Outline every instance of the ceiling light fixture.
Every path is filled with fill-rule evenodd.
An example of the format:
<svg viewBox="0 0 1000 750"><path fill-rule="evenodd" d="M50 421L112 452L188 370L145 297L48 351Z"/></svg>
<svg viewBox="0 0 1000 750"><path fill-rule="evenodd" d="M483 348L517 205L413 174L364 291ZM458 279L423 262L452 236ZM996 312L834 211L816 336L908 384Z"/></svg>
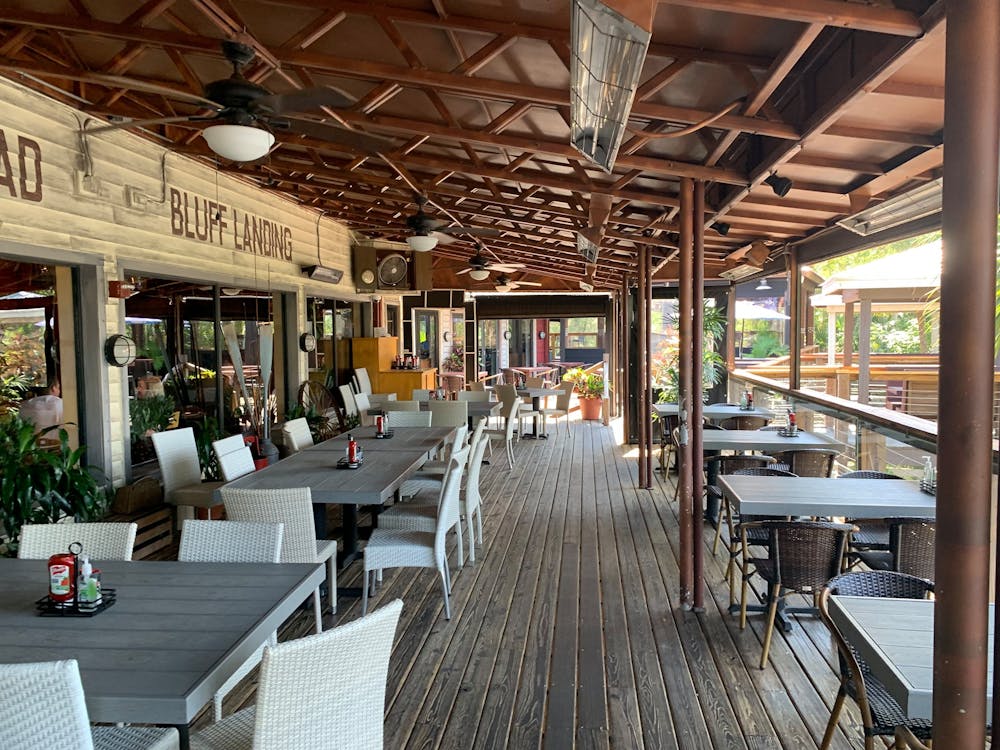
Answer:
<svg viewBox="0 0 1000 750"><path fill-rule="evenodd" d="M418 252L426 252L430 251L437 246L438 240L436 236L424 234L417 234L407 237L406 242L413 251Z"/></svg>
<svg viewBox="0 0 1000 750"><path fill-rule="evenodd" d="M780 197L785 197L792 188L793 184L792 180L780 176L774 173L764 180L764 184L770 186L774 193Z"/></svg>
<svg viewBox="0 0 1000 750"><path fill-rule="evenodd" d="M254 161L267 155L275 140L273 134L263 129L241 125L225 124L211 126L204 129L202 134L211 149L218 155L231 161L240 162Z"/></svg>
<svg viewBox="0 0 1000 750"><path fill-rule="evenodd" d="M484 281L488 279L490 275L490 271L485 269L474 269L469 272L470 278L476 281Z"/></svg>
<svg viewBox="0 0 1000 750"><path fill-rule="evenodd" d="M756 291L767 291L772 289L768 282L767 278L762 278L759 283L755 288Z"/></svg>
<svg viewBox="0 0 1000 750"><path fill-rule="evenodd" d="M837 222L838 225L854 233L865 236L935 214L942 209L942 179L938 178L912 190L889 199Z"/></svg>
<svg viewBox="0 0 1000 750"><path fill-rule="evenodd" d="M730 224L723 222L714 222L711 226L717 233L723 236L727 236L731 228Z"/></svg>
<svg viewBox="0 0 1000 750"><path fill-rule="evenodd" d="M598 0L573 0L571 14L571 143L582 155L607 172L611 172L624 134L651 36L652 4L646 29Z"/></svg>

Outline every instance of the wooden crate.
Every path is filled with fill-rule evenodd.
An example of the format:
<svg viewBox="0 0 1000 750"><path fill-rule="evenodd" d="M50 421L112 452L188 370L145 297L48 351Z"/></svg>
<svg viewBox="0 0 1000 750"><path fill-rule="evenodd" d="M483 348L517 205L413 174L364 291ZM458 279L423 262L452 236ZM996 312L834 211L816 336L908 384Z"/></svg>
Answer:
<svg viewBox="0 0 1000 750"><path fill-rule="evenodd" d="M115 522L134 522L138 525L133 555L134 560L146 559L152 556L158 551L173 544L174 507L166 505L162 505L157 507L130 514L119 514L108 516L105 520Z"/></svg>

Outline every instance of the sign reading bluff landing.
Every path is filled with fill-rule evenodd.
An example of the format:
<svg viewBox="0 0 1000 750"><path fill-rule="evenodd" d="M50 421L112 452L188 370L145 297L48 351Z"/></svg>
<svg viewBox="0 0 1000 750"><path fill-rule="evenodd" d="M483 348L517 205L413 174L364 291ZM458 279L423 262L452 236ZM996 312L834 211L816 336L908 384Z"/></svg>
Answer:
<svg viewBox="0 0 1000 750"><path fill-rule="evenodd" d="M173 235L223 246L230 244L236 250L252 254L292 261L292 241L290 228L271 220L238 210L234 207L182 190L170 188L171 228Z"/></svg>

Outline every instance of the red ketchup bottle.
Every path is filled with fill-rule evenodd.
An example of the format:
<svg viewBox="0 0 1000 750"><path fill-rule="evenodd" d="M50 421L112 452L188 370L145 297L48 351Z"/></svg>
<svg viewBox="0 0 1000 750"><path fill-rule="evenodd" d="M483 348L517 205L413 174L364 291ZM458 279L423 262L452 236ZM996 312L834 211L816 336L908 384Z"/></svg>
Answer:
<svg viewBox="0 0 1000 750"><path fill-rule="evenodd" d="M788 416L788 427L790 432L796 432L797 430L796 416L793 411L789 411Z"/></svg>
<svg viewBox="0 0 1000 750"><path fill-rule="evenodd" d="M348 463L352 464L357 463L357 450L358 446L357 442L352 435L348 435L347 454Z"/></svg>
<svg viewBox="0 0 1000 750"><path fill-rule="evenodd" d="M75 599L76 589L76 556L70 553L61 553L50 556L48 562L49 584L49 599L54 602L65 604L71 603Z"/></svg>

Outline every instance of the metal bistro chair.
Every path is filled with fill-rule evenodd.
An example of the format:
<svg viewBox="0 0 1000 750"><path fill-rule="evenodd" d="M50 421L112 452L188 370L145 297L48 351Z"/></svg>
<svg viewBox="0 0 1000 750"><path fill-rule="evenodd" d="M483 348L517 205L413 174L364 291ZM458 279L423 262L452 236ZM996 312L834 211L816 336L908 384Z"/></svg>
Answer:
<svg viewBox="0 0 1000 750"><path fill-rule="evenodd" d="M876 737L893 737L896 727L904 727L919 740L930 740L932 727L931 722L923 719L909 719L901 707L850 644L830 617L828 606L829 598L836 595L914 599L922 599L934 591L934 583L913 576L887 571L858 571L843 574L832 579L826 584L819 596L819 610L822 619L830 631L837 648L840 672L840 686L820 748L826 750L830 746L845 699L849 697L857 703L863 724L866 750L874 750Z"/></svg>
<svg viewBox="0 0 1000 750"><path fill-rule="evenodd" d="M297 639L265 648L255 706L243 710L192 735L191 750L215 750L253 747L257 750L285 750L289 748L316 748L349 747L353 750L382 750L385 698L389 661L403 601L396 599L368 616L319 634Z"/></svg>
<svg viewBox="0 0 1000 750"><path fill-rule="evenodd" d="M7 750L140 750L176 750L180 747L178 731L173 728L145 727L91 727L78 665L75 659L60 661L0 665L0 746Z"/></svg>
<svg viewBox="0 0 1000 750"><path fill-rule="evenodd" d="M812 593L815 604L823 585L838 574L852 525L826 522L769 520L741 523L741 539L743 559L741 574L740 629L745 629L749 578L756 572L767 584L768 616L760 664L763 670L767 664L779 602L790 593ZM765 559L749 557L749 534L756 529L764 530L768 536L768 555Z"/></svg>

